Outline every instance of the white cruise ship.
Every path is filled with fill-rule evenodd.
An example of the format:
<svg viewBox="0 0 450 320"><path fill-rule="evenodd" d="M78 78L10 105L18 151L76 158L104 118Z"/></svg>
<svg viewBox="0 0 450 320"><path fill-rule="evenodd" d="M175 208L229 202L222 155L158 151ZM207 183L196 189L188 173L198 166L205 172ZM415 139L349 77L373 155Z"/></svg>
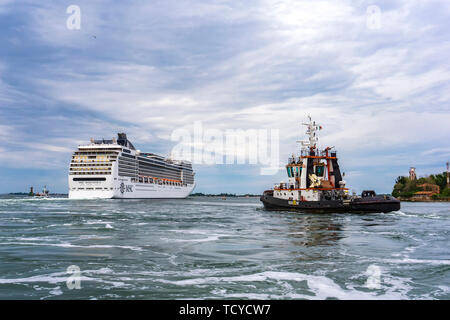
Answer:
<svg viewBox="0 0 450 320"><path fill-rule="evenodd" d="M195 186L193 169L191 163L184 161L177 161L151 153L145 153L137 151L124 133L118 133L118 139L106 140L91 140L90 144L78 146L77 150L73 153L68 176L69 194L70 199L120 198L186 198L193 190Z"/></svg>

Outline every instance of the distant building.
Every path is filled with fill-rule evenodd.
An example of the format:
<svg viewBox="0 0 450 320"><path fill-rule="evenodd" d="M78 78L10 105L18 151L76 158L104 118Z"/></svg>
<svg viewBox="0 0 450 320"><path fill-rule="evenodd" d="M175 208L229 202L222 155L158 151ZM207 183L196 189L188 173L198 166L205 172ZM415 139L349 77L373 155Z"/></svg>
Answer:
<svg viewBox="0 0 450 320"><path fill-rule="evenodd" d="M415 170L417 168L413 167L410 167L409 174L409 178L411 181L415 181L417 178Z"/></svg>
<svg viewBox="0 0 450 320"><path fill-rule="evenodd" d="M439 186L434 184L425 183L417 186L421 188L422 188L423 191L419 191L415 193L412 197L412 200L431 200L433 195L441 193L440 192L440 188Z"/></svg>

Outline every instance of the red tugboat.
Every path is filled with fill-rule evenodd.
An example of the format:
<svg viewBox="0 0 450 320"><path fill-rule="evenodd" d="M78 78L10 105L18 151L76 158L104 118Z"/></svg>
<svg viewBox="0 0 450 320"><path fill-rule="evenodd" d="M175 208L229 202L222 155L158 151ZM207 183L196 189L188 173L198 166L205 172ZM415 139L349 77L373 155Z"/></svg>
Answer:
<svg viewBox="0 0 450 320"><path fill-rule="evenodd" d="M318 138L316 133L323 128L309 118L309 123L303 123L307 128L306 133L309 137L308 141L301 141L302 148L300 157L291 156L286 167L289 181L275 185L273 189L265 191L260 198L267 210L296 210L308 212L356 212L360 213L373 212L384 212L399 211L401 201L389 195L378 195L372 190L363 191L361 196L349 195L339 167L336 151L331 151L332 148L328 147L321 151L317 147Z"/></svg>

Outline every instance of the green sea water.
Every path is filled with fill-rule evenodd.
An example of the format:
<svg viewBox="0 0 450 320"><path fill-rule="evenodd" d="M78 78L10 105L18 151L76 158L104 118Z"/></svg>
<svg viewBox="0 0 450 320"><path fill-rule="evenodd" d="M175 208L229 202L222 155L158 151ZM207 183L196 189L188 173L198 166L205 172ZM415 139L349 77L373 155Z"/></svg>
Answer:
<svg viewBox="0 0 450 320"><path fill-rule="evenodd" d="M450 299L450 203L402 203L401 211L384 214L308 214L296 212L273 212L264 210L258 198L211 198L195 197L179 200L100 200L78 201L61 198L39 199L15 196L0 196L0 299Z"/></svg>

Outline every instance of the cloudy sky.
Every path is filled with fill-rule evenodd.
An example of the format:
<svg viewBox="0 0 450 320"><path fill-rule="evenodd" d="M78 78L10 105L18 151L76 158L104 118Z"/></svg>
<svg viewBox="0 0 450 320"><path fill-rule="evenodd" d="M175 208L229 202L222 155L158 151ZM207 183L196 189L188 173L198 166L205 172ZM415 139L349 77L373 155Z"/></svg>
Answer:
<svg viewBox="0 0 450 320"><path fill-rule="evenodd" d="M323 1L319 0L165 1L52 1L0 0L0 193L26 191L31 184L40 189L45 183L53 192L67 192L67 173L71 153L78 144L89 141L90 137L110 138L120 131L125 131L138 149L167 155L176 144L170 137L176 128L192 128L196 120L205 127L224 131L231 129L280 129L280 158L282 162L299 147L295 143L301 136L300 123L309 114L323 125L319 143L336 147L349 187L358 192L365 188L372 188L380 192L391 192L395 177L407 174L410 166L416 166L419 175L445 171L445 161L450 160L450 21L450 1ZM200 165L196 165L198 192L260 193L285 177L284 170L273 176L261 176L259 165ZM81 12L80 29L69 29L67 7L77 5Z"/></svg>

